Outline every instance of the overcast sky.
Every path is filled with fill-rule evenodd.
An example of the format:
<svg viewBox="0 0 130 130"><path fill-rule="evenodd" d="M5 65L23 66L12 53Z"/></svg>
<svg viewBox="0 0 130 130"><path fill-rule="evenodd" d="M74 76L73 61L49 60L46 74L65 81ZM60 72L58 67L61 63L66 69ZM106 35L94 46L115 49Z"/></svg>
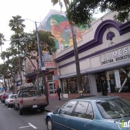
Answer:
<svg viewBox="0 0 130 130"><path fill-rule="evenodd" d="M2 33L5 37L6 40L9 40L12 33L9 26L9 20L12 19L12 16L20 15L24 19L30 19L34 21L41 22L49 12L50 9L53 9L60 10L60 8L58 4L55 6L53 6L52 2L51 4L51 0L1 0L0 13L1 20L0 21L0 33ZM29 21L26 20L24 23L26 26L25 32L30 32L34 30L35 28L35 24L33 22ZM4 51L6 47L8 43L9 42L5 42L5 44L2 48ZM64 7L62 10L64 11Z"/></svg>
<svg viewBox="0 0 130 130"><path fill-rule="evenodd" d="M0 13L1 20L0 23L0 33L2 33L5 37L6 40L9 40L11 35L12 33L9 26L9 20L12 19L12 16L20 15L24 19L30 19L34 21L41 22L49 12L50 9L53 9L60 10L59 4L58 3L55 7L51 2L51 0L1 0ZM29 21L26 20L24 23L26 26L25 30L26 32L30 32L34 30L35 28L35 24L33 22ZM8 42L6 41L4 46L2 46L2 50L5 51L8 46L9 41ZM65 10L64 6L62 10L65 11ZM1 59L0 62L1 64Z"/></svg>

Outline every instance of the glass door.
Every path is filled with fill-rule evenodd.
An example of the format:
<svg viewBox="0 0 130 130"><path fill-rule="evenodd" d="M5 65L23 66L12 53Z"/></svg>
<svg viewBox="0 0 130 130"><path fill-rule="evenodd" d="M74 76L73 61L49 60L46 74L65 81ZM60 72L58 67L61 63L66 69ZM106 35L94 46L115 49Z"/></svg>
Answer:
<svg viewBox="0 0 130 130"><path fill-rule="evenodd" d="M56 91L55 84L54 82L48 82L49 94L55 94Z"/></svg>
<svg viewBox="0 0 130 130"><path fill-rule="evenodd" d="M108 91L108 87L106 77L106 73L104 72L99 73L95 74L97 87L97 92L102 92L102 95L107 95Z"/></svg>

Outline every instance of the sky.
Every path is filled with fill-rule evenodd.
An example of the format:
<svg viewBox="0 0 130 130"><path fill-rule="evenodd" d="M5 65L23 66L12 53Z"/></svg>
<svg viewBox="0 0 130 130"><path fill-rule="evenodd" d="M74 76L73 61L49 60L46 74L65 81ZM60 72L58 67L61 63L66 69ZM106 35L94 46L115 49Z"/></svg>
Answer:
<svg viewBox="0 0 130 130"><path fill-rule="evenodd" d="M27 32L32 32L35 28L35 24L31 21L41 22L46 16L49 13L50 9L60 10L59 4L58 4L54 6L53 5L51 2L51 0L1 0L0 14L1 18L0 25L0 33L2 33L7 41L4 44L4 46L2 46L2 51L5 51L9 46L9 41L10 37L13 33L10 28L9 26L9 22L11 18L12 20L12 16L20 15L22 18L23 19L29 19L33 21L25 20L25 22L24 23L26 27L25 30ZM65 11L65 8L63 7L62 11ZM0 63L2 62L0 59Z"/></svg>
<svg viewBox="0 0 130 130"><path fill-rule="evenodd" d="M33 21L25 20L24 24L26 25L25 31L28 32L32 32L35 28L35 24L31 21L41 22L49 12L50 9L53 9L60 10L60 8L58 4L54 6L53 5L51 2L51 0L3 0L1 1L0 14L1 18L0 25L0 33L2 33L7 41L6 41L4 46L2 46L2 51L6 50L7 47L9 42L10 37L13 33L10 28L9 26L9 22L11 18L12 20L12 16L20 15L23 19L29 19ZM63 8L62 10L64 11L65 9Z"/></svg>

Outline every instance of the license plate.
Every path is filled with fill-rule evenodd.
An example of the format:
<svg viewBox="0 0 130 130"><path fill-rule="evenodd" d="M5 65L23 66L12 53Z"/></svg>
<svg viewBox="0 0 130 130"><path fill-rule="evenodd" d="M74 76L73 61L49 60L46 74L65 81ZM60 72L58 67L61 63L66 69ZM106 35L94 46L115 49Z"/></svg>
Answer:
<svg viewBox="0 0 130 130"><path fill-rule="evenodd" d="M33 108L37 108L37 105L33 105Z"/></svg>

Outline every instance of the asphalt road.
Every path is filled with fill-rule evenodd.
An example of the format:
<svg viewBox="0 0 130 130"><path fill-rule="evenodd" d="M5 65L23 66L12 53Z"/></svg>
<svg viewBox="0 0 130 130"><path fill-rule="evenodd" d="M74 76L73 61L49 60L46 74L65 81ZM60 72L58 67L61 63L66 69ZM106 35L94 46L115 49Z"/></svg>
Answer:
<svg viewBox="0 0 130 130"><path fill-rule="evenodd" d="M44 120L44 116L46 112L42 112L42 113L39 111L31 111L27 112L23 115L19 115L18 111L13 109L12 107L10 108L9 108L2 103L0 101L0 130L47 130Z"/></svg>

